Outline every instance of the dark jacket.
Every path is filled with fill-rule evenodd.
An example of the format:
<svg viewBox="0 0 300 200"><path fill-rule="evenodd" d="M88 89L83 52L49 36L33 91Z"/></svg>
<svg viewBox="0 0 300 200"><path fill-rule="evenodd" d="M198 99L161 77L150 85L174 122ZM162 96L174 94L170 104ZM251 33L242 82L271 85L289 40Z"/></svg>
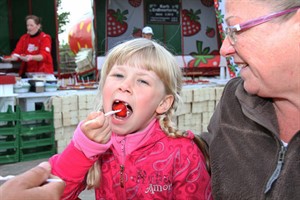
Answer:
<svg viewBox="0 0 300 200"><path fill-rule="evenodd" d="M235 78L230 80L224 89L223 95L209 124L208 129L210 138L209 149L212 171L212 186L214 199L249 199L258 200L262 199L283 200L287 200L300 199L300 131L299 129L289 143L287 148L284 147L279 137L279 129L276 114L271 100L248 94L243 87L243 82L241 78Z"/></svg>

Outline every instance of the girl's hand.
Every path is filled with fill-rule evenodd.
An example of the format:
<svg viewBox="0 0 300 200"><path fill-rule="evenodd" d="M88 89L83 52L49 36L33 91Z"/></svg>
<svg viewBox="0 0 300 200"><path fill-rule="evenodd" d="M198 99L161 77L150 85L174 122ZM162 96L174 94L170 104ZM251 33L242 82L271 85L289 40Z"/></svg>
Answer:
<svg viewBox="0 0 300 200"><path fill-rule="evenodd" d="M93 141L101 144L105 144L110 140L111 134L111 129L109 125L109 117L105 117L103 112L93 112L89 114L86 120L84 120L80 127L82 131L89 139Z"/></svg>

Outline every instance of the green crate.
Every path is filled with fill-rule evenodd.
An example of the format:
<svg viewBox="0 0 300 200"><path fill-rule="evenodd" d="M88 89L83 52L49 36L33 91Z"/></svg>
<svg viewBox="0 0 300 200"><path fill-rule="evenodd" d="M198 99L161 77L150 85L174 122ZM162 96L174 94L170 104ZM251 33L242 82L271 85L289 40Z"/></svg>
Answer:
<svg viewBox="0 0 300 200"><path fill-rule="evenodd" d="M46 145L48 146L43 146L31 148L21 148L20 151L20 161L27 161L39 159L44 158L49 158L56 153L56 146L54 145Z"/></svg>
<svg viewBox="0 0 300 200"><path fill-rule="evenodd" d="M13 112L12 106L10 105L8 105L7 112L1 112L0 115L0 121L14 121L18 120L19 117L17 112Z"/></svg>
<svg viewBox="0 0 300 200"><path fill-rule="evenodd" d="M52 155L56 153L56 148L54 136L55 129L53 123L53 105L51 111L41 110L25 112L21 112L19 106L16 106L16 112L13 112L11 106L9 106L7 112L3 113L0 113L0 121L3 121L3 125L0 125L0 164L32 160L51 157Z"/></svg>
<svg viewBox="0 0 300 200"><path fill-rule="evenodd" d="M53 124L43 124L37 123L35 124L25 124L20 125L20 135L34 135L43 133L52 132L54 133L55 130Z"/></svg>
<svg viewBox="0 0 300 200"><path fill-rule="evenodd" d="M0 150L0 164L6 164L10 163L19 162L19 149L17 148L14 148L10 149Z"/></svg>
<svg viewBox="0 0 300 200"><path fill-rule="evenodd" d="M19 137L18 133L19 131L18 126L13 127L11 126L0 126L0 148L1 150L5 149L14 148L18 148L19 144Z"/></svg>
<svg viewBox="0 0 300 200"><path fill-rule="evenodd" d="M20 143L19 147L21 148L26 147L37 147L49 145L53 145L55 144L54 133L50 132L51 133L47 133L32 135L21 135L20 138Z"/></svg>
<svg viewBox="0 0 300 200"><path fill-rule="evenodd" d="M12 148L18 148L19 146L19 139L17 135L8 135L6 136L0 135L0 150Z"/></svg>
<svg viewBox="0 0 300 200"><path fill-rule="evenodd" d="M0 126L0 135L17 135L19 132L19 126L17 125L12 126L8 125L4 125L6 126Z"/></svg>
<svg viewBox="0 0 300 200"><path fill-rule="evenodd" d="M53 113L53 105L51 111L46 111L43 106L42 110L30 111L23 112L21 111L19 106L16 107L16 108L20 114L19 120L20 119L21 121L25 121L42 120L49 120L53 121L54 116Z"/></svg>

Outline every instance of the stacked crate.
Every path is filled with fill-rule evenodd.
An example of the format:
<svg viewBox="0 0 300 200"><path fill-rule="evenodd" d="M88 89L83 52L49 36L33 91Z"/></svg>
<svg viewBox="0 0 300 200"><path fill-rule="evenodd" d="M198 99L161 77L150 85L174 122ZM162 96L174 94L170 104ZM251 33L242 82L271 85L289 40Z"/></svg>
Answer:
<svg viewBox="0 0 300 200"><path fill-rule="evenodd" d="M17 112L13 112L13 106L9 105L6 112L1 112L0 115L0 123L1 121L0 130L0 164L16 162L20 161L19 160L19 137L18 133L19 129L19 113Z"/></svg>
<svg viewBox="0 0 300 200"><path fill-rule="evenodd" d="M55 131L53 123L53 105L50 112L42 108L41 110L22 112L20 111L20 107L16 106L19 113L19 118L20 122L19 127L19 145L20 161L24 161L50 157L52 155L56 152L56 147L54 137Z"/></svg>
<svg viewBox="0 0 300 200"><path fill-rule="evenodd" d="M183 131L188 130L192 130L196 134L207 131L207 127L209 123L211 116L212 116L216 106L220 99L223 91L223 87L213 87L205 86L200 89L191 87L192 88L183 88L182 93L183 103L179 105L176 111L177 121L177 125L179 129Z"/></svg>
<svg viewBox="0 0 300 200"><path fill-rule="evenodd" d="M81 95L58 96L52 97L50 102L54 107L54 119L55 135L55 139L57 143L57 152L60 153L64 150L71 140L74 132L79 122L83 120L87 117L89 113L93 111L94 102L95 94L79 94Z"/></svg>

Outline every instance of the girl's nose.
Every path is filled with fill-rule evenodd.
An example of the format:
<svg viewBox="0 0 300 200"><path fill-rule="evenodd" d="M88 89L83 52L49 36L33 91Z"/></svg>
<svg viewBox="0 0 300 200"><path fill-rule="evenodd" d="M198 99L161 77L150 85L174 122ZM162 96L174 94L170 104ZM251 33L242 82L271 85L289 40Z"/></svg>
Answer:
<svg viewBox="0 0 300 200"><path fill-rule="evenodd" d="M228 35L224 40L221 47L220 52L220 54L224 57L228 57L235 53L235 50L233 46L230 42L228 38L227 39Z"/></svg>
<svg viewBox="0 0 300 200"><path fill-rule="evenodd" d="M122 92L126 92L131 93L132 91L132 84L131 80L127 79L123 79L125 80L123 81L122 82L119 87L119 88Z"/></svg>

